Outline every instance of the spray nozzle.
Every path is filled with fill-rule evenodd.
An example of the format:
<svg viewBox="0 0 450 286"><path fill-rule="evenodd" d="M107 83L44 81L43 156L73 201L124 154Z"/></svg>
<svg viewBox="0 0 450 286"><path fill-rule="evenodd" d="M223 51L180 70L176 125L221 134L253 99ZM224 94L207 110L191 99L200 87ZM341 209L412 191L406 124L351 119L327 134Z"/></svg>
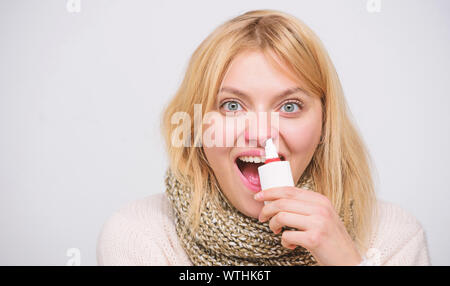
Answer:
<svg viewBox="0 0 450 286"><path fill-rule="evenodd" d="M278 155L276 148L272 140L272 138L270 138L266 140L265 145L265 156L266 160L268 159L272 159L279 158Z"/></svg>

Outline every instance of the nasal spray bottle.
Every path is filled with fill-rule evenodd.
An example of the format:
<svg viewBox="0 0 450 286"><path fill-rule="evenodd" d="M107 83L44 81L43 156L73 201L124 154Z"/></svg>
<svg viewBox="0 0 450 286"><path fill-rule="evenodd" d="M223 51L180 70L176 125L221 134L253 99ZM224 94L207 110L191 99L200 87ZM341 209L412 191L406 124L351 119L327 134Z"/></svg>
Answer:
<svg viewBox="0 0 450 286"><path fill-rule="evenodd" d="M261 189L264 190L270 188L277 187L290 186L294 186L291 169L289 161L282 161L279 157L275 145L270 137L265 143L265 160L264 165L258 167L258 172L260 180ZM266 200L263 204L267 204Z"/></svg>

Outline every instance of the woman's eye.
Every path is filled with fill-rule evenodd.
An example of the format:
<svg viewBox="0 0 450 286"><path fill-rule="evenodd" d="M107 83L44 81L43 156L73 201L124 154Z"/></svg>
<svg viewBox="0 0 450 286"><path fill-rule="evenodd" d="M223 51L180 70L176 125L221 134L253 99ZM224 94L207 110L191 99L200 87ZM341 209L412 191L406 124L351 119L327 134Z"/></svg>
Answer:
<svg viewBox="0 0 450 286"><path fill-rule="evenodd" d="M300 110L300 108L301 108L299 104L294 102L291 102L284 104L281 108L283 112L291 113Z"/></svg>
<svg viewBox="0 0 450 286"><path fill-rule="evenodd" d="M229 101L222 104L222 106L226 108L224 109L227 111L238 111L242 110L242 106L236 101Z"/></svg>

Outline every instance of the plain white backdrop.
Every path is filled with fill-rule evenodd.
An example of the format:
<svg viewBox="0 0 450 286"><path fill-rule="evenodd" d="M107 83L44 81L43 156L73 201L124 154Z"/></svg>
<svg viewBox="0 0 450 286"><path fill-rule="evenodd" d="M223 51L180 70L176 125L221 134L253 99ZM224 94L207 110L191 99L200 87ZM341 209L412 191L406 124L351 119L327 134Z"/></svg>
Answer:
<svg viewBox="0 0 450 286"><path fill-rule="evenodd" d="M432 265L450 265L450 188L449 184L450 140L450 95L448 86L450 82L450 1L380 0L380 9L367 9L367 0L323 1L178 1L82 0L79 12L67 8L66 0L26 1L0 0L0 265L65 265L70 259L67 250L75 247L79 251L81 265L96 265L96 241L102 225L111 214L127 202L164 191L163 176L167 163L159 128L162 107L173 95L181 81L189 58L201 41L221 23L246 11L267 8L288 12L302 20L314 30L323 41L339 73L350 109L374 160L377 192L378 197L397 204L416 216L426 230Z"/></svg>

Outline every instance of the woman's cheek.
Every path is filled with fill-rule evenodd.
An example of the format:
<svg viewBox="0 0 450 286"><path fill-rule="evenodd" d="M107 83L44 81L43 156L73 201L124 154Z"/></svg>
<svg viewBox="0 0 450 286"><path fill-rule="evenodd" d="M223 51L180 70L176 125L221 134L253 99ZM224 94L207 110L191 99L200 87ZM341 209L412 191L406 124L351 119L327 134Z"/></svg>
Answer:
<svg viewBox="0 0 450 286"><path fill-rule="evenodd" d="M321 126L317 126L317 124L308 124L300 119L294 120L292 119L288 122L285 121L280 124L280 134L283 138L290 154L290 158L289 159L293 173L294 180L298 181L300 177L309 163L314 153L318 140L320 140L320 130ZM319 133L317 129L317 128L319 128Z"/></svg>
<svg viewBox="0 0 450 286"><path fill-rule="evenodd" d="M280 135L284 138L285 142L291 153L305 151L315 144L317 133L317 127L311 124L307 124L300 119L287 119L280 122Z"/></svg>
<svg viewBox="0 0 450 286"><path fill-rule="evenodd" d="M245 147L245 139L243 135L245 130L248 119L244 116L225 116L220 113L216 112L212 112L205 115L203 122L203 139L204 145L210 147L214 146L219 147Z"/></svg>
<svg viewBox="0 0 450 286"><path fill-rule="evenodd" d="M239 138L238 134L241 134L245 128L245 126L242 127L241 121L239 117L225 116L224 119L225 123L223 129L223 133L226 139L227 148L228 147L234 147L239 146L238 142L238 138ZM240 142L244 144L246 143L244 142Z"/></svg>
<svg viewBox="0 0 450 286"><path fill-rule="evenodd" d="M217 112L210 112L206 113L203 119L202 131L203 133L202 140L203 146L207 147L224 147L226 142L226 133L225 122L222 115Z"/></svg>

